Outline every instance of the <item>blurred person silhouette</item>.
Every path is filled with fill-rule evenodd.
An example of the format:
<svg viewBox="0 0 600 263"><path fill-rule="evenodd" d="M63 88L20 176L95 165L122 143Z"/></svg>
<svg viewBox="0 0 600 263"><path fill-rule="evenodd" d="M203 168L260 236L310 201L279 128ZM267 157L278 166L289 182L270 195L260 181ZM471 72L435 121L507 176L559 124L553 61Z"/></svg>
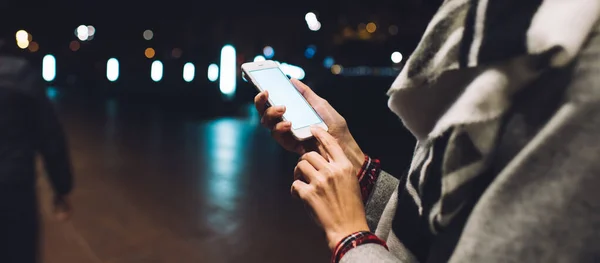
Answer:
<svg viewBox="0 0 600 263"><path fill-rule="evenodd" d="M36 187L36 153L40 153L44 160L45 168L55 192L54 203L54 212L57 219L63 221L69 219L71 211L69 196L73 184L72 179L70 159L63 130L57 118L54 108L46 94L45 88L37 71L33 70L27 61L2 47L0 57L0 262L34 263L38 261L38 249L39 226Z"/></svg>
<svg viewBox="0 0 600 263"><path fill-rule="evenodd" d="M282 121L285 106L266 107L268 92L262 92L255 97L255 105L273 136L284 148L302 155L295 169L291 192L306 203L315 219L324 231L334 262L600 262L600 138L600 2L596 0L542 0L530 1L508 0L445 0L431 20L420 43L389 90L388 105L417 140L410 169L398 179L382 170L379 160L364 154L350 132L344 118L326 101L301 82L292 80L296 87L327 123L330 132L317 128L311 129L320 147L311 152L310 144L296 142L290 134L291 123ZM364 116L372 120L371 129L386 129L385 124L377 122L377 116Z"/></svg>

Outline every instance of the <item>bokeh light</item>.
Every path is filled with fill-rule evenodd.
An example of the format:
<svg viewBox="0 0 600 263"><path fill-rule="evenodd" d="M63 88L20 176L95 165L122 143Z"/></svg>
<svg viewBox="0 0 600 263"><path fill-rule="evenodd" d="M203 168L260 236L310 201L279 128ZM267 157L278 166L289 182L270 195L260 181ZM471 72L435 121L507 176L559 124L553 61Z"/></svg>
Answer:
<svg viewBox="0 0 600 263"><path fill-rule="evenodd" d="M273 48L270 46L266 46L265 48L264 46L263 52L264 56L266 59L270 59L273 58L275 53Z"/></svg>
<svg viewBox="0 0 600 263"><path fill-rule="evenodd" d="M195 67L193 63L189 62L185 64L183 68L183 77L184 81L189 82L193 81L193 80L195 76Z"/></svg>
<svg viewBox="0 0 600 263"><path fill-rule="evenodd" d="M163 77L163 64L161 61L157 60L153 62L151 66L151 79L156 82L159 82Z"/></svg>
<svg viewBox="0 0 600 263"><path fill-rule="evenodd" d="M96 31L95 27L90 25L87 26L88 32L88 36L94 36Z"/></svg>
<svg viewBox="0 0 600 263"><path fill-rule="evenodd" d="M50 54L48 54L43 57L42 64L42 76L45 81L50 82L54 80L56 76L56 60L54 56Z"/></svg>
<svg viewBox="0 0 600 263"><path fill-rule="evenodd" d="M27 31L23 30L19 30L18 32L17 30L15 37L17 42L22 42L29 41L29 35Z"/></svg>
<svg viewBox="0 0 600 263"><path fill-rule="evenodd" d="M316 14L312 12L308 12L305 16L305 20L308 26L311 31L316 31L320 30L321 26L321 24L319 20L317 18Z"/></svg>
<svg viewBox="0 0 600 263"><path fill-rule="evenodd" d="M237 70L238 70L236 63L237 58L236 53L236 49L231 45L225 45L221 50L220 69L220 73L219 82L220 90L225 96L231 97L235 93L236 87Z"/></svg>
<svg viewBox="0 0 600 263"><path fill-rule="evenodd" d="M111 58L107 61L106 70L106 76L109 81L113 82L117 80L119 76L119 61L115 58Z"/></svg>
<svg viewBox="0 0 600 263"><path fill-rule="evenodd" d="M374 33L376 31L377 27L375 23L371 22L366 25L366 31L369 33Z"/></svg>
<svg viewBox="0 0 600 263"><path fill-rule="evenodd" d="M22 49L26 49L29 45L30 43L27 41L20 41L22 42L17 42L17 46Z"/></svg>
<svg viewBox="0 0 600 263"><path fill-rule="evenodd" d="M146 58L150 59L154 57L155 55L155 50L152 48L146 48L144 52Z"/></svg>
<svg viewBox="0 0 600 263"><path fill-rule="evenodd" d="M28 48L30 52L37 52L39 49L39 44L37 42L33 41L31 43L30 41Z"/></svg>
<svg viewBox="0 0 600 263"><path fill-rule="evenodd" d="M180 58L182 55L182 50L179 48L174 48L171 53L171 56L174 58Z"/></svg>
<svg viewBox="0 0 600 263"><path fill-rule="evenodd" d="M403 56L400 52L396 51L397 52L393 52L391 56L391 59L393 63L400 63L402 61L403 57Z"/></svg>
<svg viewBox="0 0 600 263"><path fill-rule="evenodd" d="M15 35L17 46L22 49L27 49L32 39L31 35L26 31L24 30L18 30Z"/></svg>
<svg viewBox="0 0 600 263"><path fill-rule="evenodd" d="M309 45L306 49L304 53L305 57L309 59L313 58L316 53L316 46L314 45Z"/></svg>
<svg viewBox="0 0 600 263"><path fill-rule="evenodd" d="M331 72L336 75L340 74L341 73L343 69L342 66L336 64L331 67Z"/></svg>
<svg viewBox="0 0 600 263"><path fill-rule="evenodd" d="M143 32L143 36L145 40L151 40L154 36L154 35L153 31L148 29Z"/></svg>
<svg viewBox="0 0 600 263"><path fill-rule="evenodd" d="M334 65L335 61L331 56L329 56L324 59L323 64L325 68L330 68Z"/></svg>
<svg viewBox="0 0 600 263"><path fill-rule="evenodd" d="M217 65L213 63L209 65L207 74L209 81L213 82L217 81L217 80L219 76L219 69L218 65Z"/></svg>
<svg viewBox="0 0 600 263"><path fill-rule="evenodd" d="M89 35L89 31L87 26L83 25L80 25L76 30L76 34L77 38L81 41L84 41L88 40Z"/></svg>
<svg viewBox="0 0 600 263"><path fill-rule="evenodd" d="M74 40L72 41L71 41L69 45L69 49L74 52L80 49L80 43L78 41Z"/></svg>

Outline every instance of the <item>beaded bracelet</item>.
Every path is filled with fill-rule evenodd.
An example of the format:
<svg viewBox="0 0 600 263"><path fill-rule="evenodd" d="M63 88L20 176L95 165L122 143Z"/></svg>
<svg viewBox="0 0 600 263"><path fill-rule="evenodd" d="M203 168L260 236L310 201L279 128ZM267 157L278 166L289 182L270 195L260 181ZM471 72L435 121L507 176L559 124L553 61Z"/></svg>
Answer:
<svg viewBox="0 0 600 263"><path fill-rule="evenodd" d="M331 259L331 263L338 263L345 254L350 250L360 245L369 243L378 244L383 246L388 249L386 242L379 238L374 234L370 232L366 231L360 231L347 236L343 239L337 244Z"/></svg>
<svg viewBox="0 0 600 263"><path fill-rule="evenodd" d="M381 169L381 165L379 159L373 159L368 156L365 156L365 161L358 174L358 176L361 192L362 200L365 205L367 201L378 177Z"/></svg>

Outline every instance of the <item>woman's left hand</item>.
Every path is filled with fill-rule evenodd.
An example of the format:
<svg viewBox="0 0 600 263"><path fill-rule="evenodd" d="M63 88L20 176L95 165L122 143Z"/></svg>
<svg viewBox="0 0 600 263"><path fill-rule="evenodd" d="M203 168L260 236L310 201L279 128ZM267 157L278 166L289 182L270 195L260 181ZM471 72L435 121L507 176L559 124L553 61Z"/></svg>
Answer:
<svg viewBox="0 0 600 263"><path fill-rule="evenodd" d="M303 200L312 210L316 219L325 231L330 249L334 250L338 242L345 237L355 232L362 231L369 231L367 223L358 180L355 169L341 147L331 135L321 128L315 127L310 129L314 136L320 143L327 154L328 160L316 152L308 152L302 156L294 171L295 180L292 185L291 190L292 194Z"/></svg>

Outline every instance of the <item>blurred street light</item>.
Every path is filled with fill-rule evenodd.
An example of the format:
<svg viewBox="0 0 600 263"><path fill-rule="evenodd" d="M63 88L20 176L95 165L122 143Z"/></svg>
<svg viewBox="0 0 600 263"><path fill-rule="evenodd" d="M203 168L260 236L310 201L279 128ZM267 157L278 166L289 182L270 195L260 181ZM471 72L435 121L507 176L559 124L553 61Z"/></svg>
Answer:
<svg viewBox="0 0 600 263"><path fill-rule="evenodd" d="M316 31L320 30L321 26L321 24L319 20L317 19L316 14L312 13L314 12L310 12L305 15L305 20L308 26L311 31Z"/></svg>
<svg viewBox="0 0 600 263"><path fill-rule="evenodd" d="M20 30L16 32L15 36L18 48L25 49L29 46L31 40L31 36L27 31L23 30Z"/></svg>
<svg viewBox="0 0 600 263"><path fill-rule="evenodd" d="M154 35L153 31L148 29L143 32L143 36L145 40L150 40L152 39Z"/></svg>
<svg viewBox="0 0 600 263"><path fill-rule="evenodd" d="M266 46L263 50L264 57L267 59L269 59L273 58L274 54L275 53L273 48L270 46Z"/></svg>
<svg viewBox="0 0 600 263"><path fill-rule="evenodd" d="M393 52L391 56L391 59L393 63L400 63L402 61L403 57L403 56L400 52L396 51L397 52Z"/></svg>
<svg viewBox="0 0 600 263"><path fill-rule="evenodd" d="M366 27L367 32L372 33L374 33L376 31L377 27L375 23L371 22L367 24Z"/></svg>

